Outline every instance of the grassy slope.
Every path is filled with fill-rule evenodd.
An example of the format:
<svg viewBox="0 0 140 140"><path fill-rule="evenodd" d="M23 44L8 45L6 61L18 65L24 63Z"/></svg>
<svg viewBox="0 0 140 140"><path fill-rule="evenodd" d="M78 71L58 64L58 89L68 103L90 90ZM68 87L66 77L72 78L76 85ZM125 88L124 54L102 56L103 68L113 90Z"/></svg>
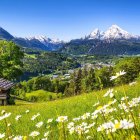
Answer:
<svg viewBox="0 0 140 140"><path fill-rule="evenodd" d="M24 53L25 57L30 58L36 59L36 58L35 54L29 54L25 53L25 55Z"/></svg>
<svg viewBox="0 0 140 140"><path fill-rule="evenodd" d="M106 104L106 103L111 100L108 98L104 98L102 97L106 91L107 90L102 90L104 91L93 92L89 94L85 94L77 96L59 100L41 103L32 103L20 102L18 101L16 106L8 106L0 107L0 111L4 109L9 112L12 112L12 114L10 118L8 118L10 123L11 122L15 121L14 126L10 126L12 127L12 131L16 132L18 135L19 131L21 135L22 134L29 133L35 129L35 124L40 121L44 121L46 122L48 118L58 118L56 117L62 115L66 115L70 118L79 117L77 116L82 115L86 112L92 112L97 108L92 106L99 100L101 104L102 105ZM140 83L138 83L134 86L131 86L127 85L123 87L116 87L115 90L119 91L114 95L119 99L124 96L123 91L124 89L125 91L127 96L128 96L131 98L140 96ZM33 122L30 120L33 115L38 113L38 112L42 115L34 122ZM20 123L16 122L15 120L15 116L21 114L22 116ZM2 127L0 127L0 132L4 132L4 128ZM29 114L27 114L24 112L28 109L30 110ZM3 123L4 124L0 124L0 126L5 124ZM18 130L18 132L15 131ZM27 124L29 125L24 125ZM20 127L23 126L25 127Z"/></svg>
<svg viewBox="0 0 140 140"><path fill-rule="evenodd" d="M67 98L53 101L40 103L36 103L20 102L18 101L16 106L2 106L1 105L0 110L4 109L8 111L10 111L14 113L24 112L27 109L32 110L32 112L48 113L47 114L46 118L60 115L67 115L71 117L74 117L82 114L88 111L93 111L93 104L97 102L98 99L102 104L108 103L109 99L108 97L107 99L102 97L107 90L101 90L103 91L92 92L88 94L84 94L77 96ZM123 86L123 88L120 86L113 89L119 92L115 93L116 97L119 98L124 96L123 91L124 89L125 91L127 96L131 97L133 97L131 98L140 96L140 83L138 83L134 86L131 86L127 85Z"/></svg>
<svg viewBox="0 0 140 140"><path fill-rule="evenodd" d="M59 95L60 94L57 94L55 93L42 90L36 90L38 91L34 91L30 93L26 93L26 97L27 101L37 102L35 101L39 102L40 100L40 102L44 101L48 101L57 99Z"/></svg>

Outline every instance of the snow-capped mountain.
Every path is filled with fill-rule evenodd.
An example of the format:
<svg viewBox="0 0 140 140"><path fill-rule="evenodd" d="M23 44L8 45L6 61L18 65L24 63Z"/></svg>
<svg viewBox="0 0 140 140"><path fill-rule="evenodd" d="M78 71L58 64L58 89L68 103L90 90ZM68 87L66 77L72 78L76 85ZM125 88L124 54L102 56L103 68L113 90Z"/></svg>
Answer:
<svg viewBox="0 0 140 140"><path fill-rule="evenodd" d="M123 39L127 39L125 40L130 39L139 39L140 37L140 36L131 34L128 32L124 30L118 26L116 25L112 25L107 31L103 32L102 33L99 29L95 29L93 32L92 31L88 37L88 39L94 39L105 40L109 40L114 39L112 40Z"/></svg>
<svg viewBox="0 0 140 140"><path fill-rule="evenodd" d="M88 39L100 39L102 36L102 34L98 28L96 28L96 29L92 31L88 37Z"/></svg>
<svg viewBox="0 0 140 140"><path fill-rule="evenodd" d="M62 45L64 42L59 40L60 39L52 39L45 36L36 36L32 37L25 38L23 39L27 40L25 41L30 43L30 46L35 47L33 46L41 47L41 49L46 50L54 51L59 49Z"/></svg>
<svg viewBox="0 0 140 140"><path fill-rule="evenodd" d="M14 38L14 39L13 41L19 45L24 47L33 48L39 49L41 50L54 51L58 50L61 46L62 47L63 42L61 41L59 41L57 42L49 38L40 36L35 36L37 37L22 38Z"/></svg>
<svg viewBox="0 0 140 140"><path fill-rule="evenodd" d="M60 39L51 39L45 36L38 36L25 38L17 37L12 36L12 35L2 28L0 26L0 39L3 40L13 41L20 46L23 47L38 49L43 50L54 51L58 50L61 46L62 48L62 44L65 42L58 40Z"/></svg>
<svg viewBox="0 0 140 140"><path fill-rule="evenodd" d="M105 33L104 31L104 35L103 38L106 39L129 39L134 38L134 35L133 35L122 29L120 27L116 25L112 25Z"/></svg>
<svg viewBox="0 0 140 140"><path fill-rule="evenodd" d="M15 42L18 45L22 47L30 48L35 49L49 51L57 51L65 53L76 54L97 54L102 55L102 54L106 55L121 54L140 54L140 36L138 35L134 35L124 30L118 26L116 25L112 25L108 30L103 32L98 29L93 30L89 35L83 38L77 39L72 40L66 43L57 39L52 39L48 37L44 36L38 36L22 38L20 37L15 37L2 28L0 28L0 40L2 39Z"/></svg>
<svg viewBox="0 0 140 140"><path fill-rule="evenodd" d="M134 35L122 29L118 26L116 25L112 25L107 31L103 32L98 29L93 30L90 34L85 37L86 38L71 40L68 44L67 42L61 50L61 52L66 53L75 54L88 54L107 55L121 55L125 54L129 55L134 54L132 55L139 54L140 54L140 36L136 35Z"/></svg>
<svg viewBox="0 0 140 140"><path fill-rule="evenodd" d="M45 36L35 36L33 37L28 37L27 39L27 37L24 39L30 40L34 40L34 39L39 41L45 45L47 41L47 43L52 43L56 44L63 43L63 41L61 41L58 39L51 39Z"/></svg>

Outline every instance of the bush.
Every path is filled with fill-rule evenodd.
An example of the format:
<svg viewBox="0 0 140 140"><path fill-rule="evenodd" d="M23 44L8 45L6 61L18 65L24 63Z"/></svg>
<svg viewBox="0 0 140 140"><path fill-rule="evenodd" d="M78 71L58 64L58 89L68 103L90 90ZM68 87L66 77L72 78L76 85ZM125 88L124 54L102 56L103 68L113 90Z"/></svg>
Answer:
<svg viewBox="0 0 140 140"><path fill-rule="evenodd" d="M24 98L28 101L33 102L40 102L54 100L58 98L59 98L60 95L58 93L58 95L55 93L50 92L42 90L36 90L38 91L34 91L30 93L26 93L26 97Z"/></svg>
<svg viewBox="0 0 140 140"><path fill-rule="evenodd" d="M8 102L9 105L15 105L15 101L13 97L10 97L7 102Z"/></svg>

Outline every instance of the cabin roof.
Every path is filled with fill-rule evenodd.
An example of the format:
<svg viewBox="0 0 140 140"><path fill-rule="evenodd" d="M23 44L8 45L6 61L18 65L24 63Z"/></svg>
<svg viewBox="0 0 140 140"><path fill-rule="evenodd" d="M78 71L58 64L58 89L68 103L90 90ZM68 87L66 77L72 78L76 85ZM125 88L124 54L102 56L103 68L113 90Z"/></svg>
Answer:
<svg viewBox="0 0 140 140"><path fill-rule="evenodd" d="M14 86L14 83L8 80L1 78L0 79L0 89L5 90L7 90Z"/></svg>

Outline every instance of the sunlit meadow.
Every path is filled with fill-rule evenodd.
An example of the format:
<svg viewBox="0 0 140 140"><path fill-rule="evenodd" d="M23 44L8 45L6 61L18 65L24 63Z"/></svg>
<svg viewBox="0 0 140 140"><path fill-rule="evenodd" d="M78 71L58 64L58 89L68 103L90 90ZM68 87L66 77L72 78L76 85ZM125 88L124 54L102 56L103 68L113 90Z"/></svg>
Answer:
<svg viewBox="0 0 140 140"><path fill-rule="evenodd" d="M133 82L128 85L123 85L119 87L104 90L90 93L55 101L44 103L28 103L17 102L17 106L12 106L0 107L0 139L5 140L33 140L31 139L40 140L87 140L85 139L94 140L108 140L117 139L132 140L136 140L140 139L140 92L139 88L140 84L139 82ZM124 75L126 72L122 71L111 77L111 80L114 80Z"/></svg>

